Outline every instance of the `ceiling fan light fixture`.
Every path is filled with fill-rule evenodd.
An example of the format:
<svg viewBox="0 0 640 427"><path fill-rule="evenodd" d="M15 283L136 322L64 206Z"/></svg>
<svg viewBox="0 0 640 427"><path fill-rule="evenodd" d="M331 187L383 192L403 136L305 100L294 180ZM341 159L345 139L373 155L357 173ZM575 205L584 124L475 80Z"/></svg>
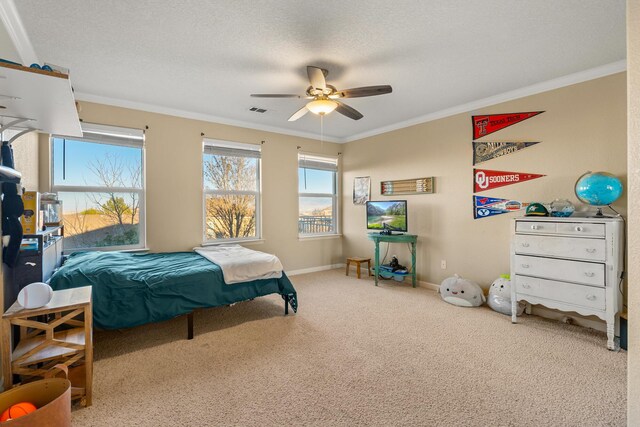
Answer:
<svg viewBox="0 0 640 427"><path fill-rule="evenodd" d="M333 111L337 108L338 104L334 101L327 99L319 99L310 102L306 104L307 109L313 113L317 115L324 115L329 113Z"/></svg>

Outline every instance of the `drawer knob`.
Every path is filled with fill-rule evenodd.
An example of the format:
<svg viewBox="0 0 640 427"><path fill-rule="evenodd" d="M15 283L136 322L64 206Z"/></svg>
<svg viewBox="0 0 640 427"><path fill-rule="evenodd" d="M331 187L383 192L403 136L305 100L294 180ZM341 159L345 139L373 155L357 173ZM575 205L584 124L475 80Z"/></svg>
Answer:
<svg viewBox="0 0 640 427"><path fill-rule="evenodd" d="M528 268L530 267L529 264L521 264L522 268Z"/></svg>
<svg viewBox="0 0 640 427"><path fill-rule="evenodd" d="M529 289L532 287L528 284L524 283L523 285L522 283L522 287L525 289Z"/></svg>
<svg viewBox="0 0 640 427"><path fill-rule="evenodd" d="M595 275L595 273L593 272L585 272L585 274L584 272L585 276L590 277L594 277Z"/></svg>
<svg viewBox="0 0 640 427"><path fill-rule="evenodd" d="M534 224L535 225L531 225L531 229L534 230L538 230L539 228L539 226Z"/></svg>
<svg viewBox="0 0 640 427"><path fill-rule="evenodd" d="M575 229L575 231L580 232L584 231L583 230L583 227L581 226L576 226Z"/></svg>
<svg viewBox="0 0 640 427"><path fill-rule="evenodd" d="M592 301L596 300L596 296L592 294L587 294L586 297L587 300Z"/></svg>
<svg viewBox="0 0 640 427"><path fill-rule="evenodd" d="M586 250L587 252L592 254L596 252L596 249L594 248L587 248Z"/></svg>
<svg viewBox="0 0 640 427"><path fill-rule="evenodd" d="M523 242L525 243L521 243L521 246L526 248L527 247L531 246L530 245L529 243Z"/></svg>

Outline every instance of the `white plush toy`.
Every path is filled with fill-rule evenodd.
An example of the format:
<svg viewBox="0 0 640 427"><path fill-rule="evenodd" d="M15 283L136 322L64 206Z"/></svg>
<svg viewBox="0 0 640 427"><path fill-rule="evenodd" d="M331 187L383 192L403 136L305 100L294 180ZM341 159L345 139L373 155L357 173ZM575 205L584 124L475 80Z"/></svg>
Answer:
<svg viewBox="0 0 640 427"><path fill-rule="evenodd" d="M512 315L511 290L511 282L509 279L509 275L502 275L493 282L490 288L487 302L490 308L498 312L507 315ZM517 316L523 313L525 306L522 302L518 302Z"/></svg>
<svg viewBox="0 0 640 427"><path fill-rule="evenodd" d="M485 301L485 297L480 286L476 283L462 278L457 275L445 279L440 286L440 293L443 300L451 304L464 307L474 307L481 306Z"/></svg>

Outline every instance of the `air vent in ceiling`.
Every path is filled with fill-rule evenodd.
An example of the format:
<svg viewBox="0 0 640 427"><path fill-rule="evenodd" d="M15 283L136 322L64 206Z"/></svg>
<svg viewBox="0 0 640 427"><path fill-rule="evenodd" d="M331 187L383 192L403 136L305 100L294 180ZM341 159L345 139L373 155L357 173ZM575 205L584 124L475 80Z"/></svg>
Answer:
<svg viewBox="0 0 640 427"><path fill-rule="evenodd" d="M253 107L248 110L250 111L258 113L264 113L268 110L261 108L257 107Z"/></svg>

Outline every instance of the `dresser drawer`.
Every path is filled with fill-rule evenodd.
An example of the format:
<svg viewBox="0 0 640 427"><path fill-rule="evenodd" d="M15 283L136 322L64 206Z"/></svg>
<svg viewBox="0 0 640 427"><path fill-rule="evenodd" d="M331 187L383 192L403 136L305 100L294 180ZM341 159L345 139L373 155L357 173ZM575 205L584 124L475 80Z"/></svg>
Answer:
<svg viewBox="0 0 640 427"><path fill-rule="evenodd" d="M514 249L517 254L522 254L548 256L605 262L606 258L606 245L605 240L594 238L578 238L547 236L522 235L515 235L514 241L515 247Z"/></svg>
<svg viewBox="0 0 640 427"><path fill-rule="evenodd" d="M569 223L566 222L562 223L557 223L557 234L594 237L599 237L604 238L605 234L605 224L581 223Z"/></svg>
<svg viewBox="0 0 640 427"><path fill-rule="evenodd" d="M541 234L556 233L557 231L557 223L553 222L545 222L541 221L537 222L531 221L516 221L516 233L537 233Z"/></svg>
<svg viewBox="0 0 640 427"><path fill-rule="evenodd" d="M605 301L605 289L593 287L553 281L516 275L515 284L517 293L528 295L590 308L604 311L606 306Z"/></svg>
<svg viewBox="0 0 640 427"><path fill-rule="evenodd" d="M603 287L605 286L605 264L547 258L521 255L514 255L514 269L515 273L521 275L539 277Z"/></svg>

